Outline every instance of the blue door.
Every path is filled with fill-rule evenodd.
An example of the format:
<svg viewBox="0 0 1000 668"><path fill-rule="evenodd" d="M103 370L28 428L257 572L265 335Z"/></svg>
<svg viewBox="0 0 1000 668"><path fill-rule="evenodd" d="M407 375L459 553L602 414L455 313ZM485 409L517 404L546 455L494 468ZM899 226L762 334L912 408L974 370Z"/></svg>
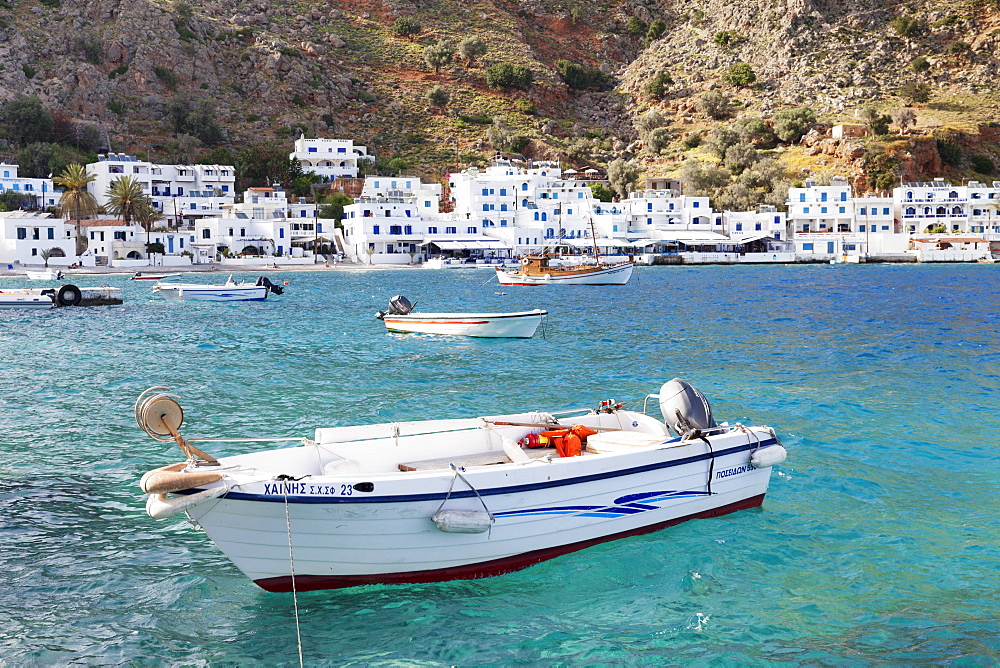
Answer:
<svg viewBox="0 0 1000 668"><path fill-rule="evenodd" d="M832 254L835 252L835 242L831 241L827 243L827 253Z"/></svg>

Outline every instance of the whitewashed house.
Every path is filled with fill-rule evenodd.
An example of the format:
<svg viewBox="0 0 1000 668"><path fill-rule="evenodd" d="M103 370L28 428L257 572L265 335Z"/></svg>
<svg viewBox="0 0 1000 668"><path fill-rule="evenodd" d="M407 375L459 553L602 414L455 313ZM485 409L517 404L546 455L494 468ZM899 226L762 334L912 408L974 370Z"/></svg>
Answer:
<svg viewBox="0 0 1000 668"><path fill-rule="evenodd" d="M441 184L423 184L418 177L366 177L361 195L344 208L343 231L343 247L348 260L368 264L406 264L423 261L431 254L439 251L442 243L447 248L468 238L481 236L478 225L467 220L460 231L457 218L440 217Z"/></svg>
<svg viewBox="0 0 1000 668"><path fill-rule="evenodd" d="M1000 239L1000 223L1000 181L989 185L970 180L966 186L955 186L939 178L931 182L917 183L906 183L892 191L898 217L905 232L922 235L933 232L955 234L972 234L989 235L989 238Z"/></svg>
<svg viewBox="0 0 1000 668"><path fill-rule="evenodd" d="M17 263L24 265L45 265L44 252L49 251L48 265L53 266L66 266L76 261L74 225L59 218L53 218L46 212L13 211L0 213L0 264L5 266Z"/></svg>
<svg viewBox="0 0 1000 668"><path fill-rule="evenodd" d="M328 182L339 177L357 177L359 162L374 162L374 156L368 154L366 147L354 145L352 140L318 138L308 139L302 134L294 143L293 151L289 155L289 159L297 159L304 173L314 172Z"/></svg>
<svg viewBox="0 0 1000 668"><path fill-rule="evenodd" d="M234 166L218 165L162 165L140 160L134 156L121 153L111 153L98 156L98 162L86 165L87 171L97 177L88 186L88 190L102 207L108 203L107 192L113 182L123 176L131 176L142 184L144 194L150 198L154 207L163 214L163 226L174 227L186 225L197 219L221 215L224 207L234 202L235 170Z"/></svg>
<svg viewBox="0 0 1000 668"><path fill-rule="evenodd" d="M275 187L252 187L245 191L242 202L225 205L221 216L196 220L194 227L194 239L188 250L193 254L195 263L215 262L224 256L245 255L265 258L290 256L303 257L303 245L323 233L316 218L316 206L300 200L290 202L285 191L276 185Z"/></svg>
<svg viewBox="0 0 1000 668"><path fill-rule="evenodd" d="M51 178L33 178L18 176L19 165L0 162L0 193L10 191L26 196L30 207L40 209L57 206L61 192L55 188Z"/></svg>

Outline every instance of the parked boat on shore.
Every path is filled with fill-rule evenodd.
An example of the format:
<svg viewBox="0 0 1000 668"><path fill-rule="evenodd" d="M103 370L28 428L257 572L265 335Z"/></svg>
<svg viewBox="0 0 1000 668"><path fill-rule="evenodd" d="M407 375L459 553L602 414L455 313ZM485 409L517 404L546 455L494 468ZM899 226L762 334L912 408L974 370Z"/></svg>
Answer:
<svg viewBox="0 0 1000 668"><path fill-rule="evenodd" d="M273 283L264 276L259 277L255 283L235 282L231 274L224 285L189 284L185 283L158 283L153 287L153 292L158 293L167 299L178 300L213 301L258 301L265 300L269 292L279 295L283 293L283 288Z"/></svg>
<svg viewBox="0 0 1000 668"><path fill-rule="evenodd" d="M135 417L139 426L157 441L176 441L188 461L148 472L139 484L148 495L146 513L157 519L182 514L205 531L240 571L262 588L274 592L326 589L377 583L418 583L501 575L599 543L658 530L689 519L711 517L762 505L773 467L787 456L772 428L715 422L703 394L676 378L645 399L658 399L665 423L641 412L625 410L613 401L603 401L598 408L556 412L534 411L492 416L322 428L311 438L274 440L301 440L301 445L215 459L195 446L214 439L185 440L180 433L184 412L166 388L147 389L136 402Z"/></svg>
<svg viewBox="0 0 1000 668"><path fill-rule="evenodd" d="M63 272L61 271L49 269L38 271L34 271L26 270L25 273L28 279L33 280L61 280L63 277Z"/></svg>
<svg viewBox="0 0 1000 668"><path fill-rule="evenodd" d="M530 311L499 313L413 313L413 305L404 296L398 295L391 298L388 311L376 313L376 317L384 322L387 330L391 332L466 336L484 338L531 338L547 312L538 308Z"/></svg>

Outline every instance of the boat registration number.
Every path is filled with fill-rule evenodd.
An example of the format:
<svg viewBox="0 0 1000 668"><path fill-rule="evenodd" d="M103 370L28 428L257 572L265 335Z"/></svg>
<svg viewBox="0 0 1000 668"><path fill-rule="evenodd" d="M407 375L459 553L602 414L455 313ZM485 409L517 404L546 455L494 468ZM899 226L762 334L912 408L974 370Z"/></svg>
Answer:
<svg viewBox="0 0 1000 668"><path fill-rule="evenodd" d="M314 484L302 482L276 482L272 483L264 483L264 495L294 495L351 496L355 490L353 485L345 484Z"/></svg>
<svg viewBox="0 0 1000 668"><path fill-rule="evenodd" d="M744 465L716 472L715 479L722 479L742 474L747 472L753 470L750 464Z"/></svg>

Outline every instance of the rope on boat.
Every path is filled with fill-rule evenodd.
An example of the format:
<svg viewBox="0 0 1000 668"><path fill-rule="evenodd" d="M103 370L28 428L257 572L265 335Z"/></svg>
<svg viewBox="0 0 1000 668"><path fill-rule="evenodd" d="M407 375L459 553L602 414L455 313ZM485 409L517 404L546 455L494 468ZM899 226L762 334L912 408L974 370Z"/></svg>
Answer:
<svg viewBox="0 0 1000 668"><path fill-rule="evenodd" d="M451 484L445 498L435 512L435 515L441 511L447 501L448 501L453 490L456 478L461 478L466 485L472 490L483 506L489 517L491 525L495 522L495 517L492 512L485 503L484 499L480 495L476 489L462 474L454 463L449 466L455 474L451 480Z"/></svg>
<svg viewBox="0 0 1000 668"><path fill-rule="evenodd" d="M296 579L291 534L289 509L287 497L287 491L283 491L284 505L290 564L290 568L296 629L298 654L300 668L304 668L303 654L300 625L299 610L297 598L297 594Z"/></svg>

